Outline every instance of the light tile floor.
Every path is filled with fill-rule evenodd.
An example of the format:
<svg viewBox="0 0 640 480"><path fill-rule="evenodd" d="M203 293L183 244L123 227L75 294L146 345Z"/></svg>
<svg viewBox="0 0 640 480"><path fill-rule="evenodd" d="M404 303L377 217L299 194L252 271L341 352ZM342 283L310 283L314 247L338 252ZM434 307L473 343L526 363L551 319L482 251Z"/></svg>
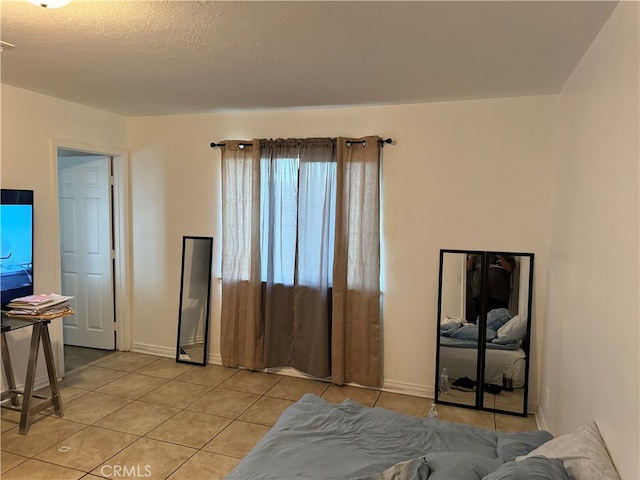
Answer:
<svg viewBox="0 0 640 480"><path fill-rule="evenodd" d="M112 350L106 350L89 348L70 345L64 345L64 362L66 371L70 372L76 369L84 366L88 363L96 361L114 353Z"/></svg>
<svg viewBox="0 0 640 480"><path fill-rule="evenodd" d="M18 413L2 408L1 427L1 475L3 480L27 479L36 480L116 478L181 479L222 478L240 461L275 422L283 410L309 392L338 403L348 397L365 405L381 407L416 416L427 416L431 403L429 399L350 386L340 387L319 381L208 365L203 367L178 364L170 359L130 352L117 352L73 372L60 382L64 417L59 418L46 411L36 419L27 435L18 435ZM536 429L534 417L525 418L441 405L437 405L438 419L470 424L500 431L513 431Z"/></svg>

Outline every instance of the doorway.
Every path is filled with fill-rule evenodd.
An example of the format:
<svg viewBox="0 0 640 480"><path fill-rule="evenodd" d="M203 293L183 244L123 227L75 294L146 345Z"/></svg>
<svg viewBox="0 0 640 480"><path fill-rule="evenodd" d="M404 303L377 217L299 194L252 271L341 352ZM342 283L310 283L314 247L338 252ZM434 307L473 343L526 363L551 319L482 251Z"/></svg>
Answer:
<svg viewBox="0 0 640 480"><path fill-rule="evenodd" d="M74 297L71 301L75 314L64 319L63 326L64 344L106 350L115 350L115 310L113 290L112 225L110 175L112 158L105 156L58 150L58 187L60 234L61 278L62 294Z"/></svg>
<svg viewBox="0 0 640 480"><path fill-rule="evenodd" d="M76 314L65 319L62 325L63 351L58 354L59 362L63 362L65 372L75 370L117 350L126 350L130 349L129 322L128 267L128 249L127 232L128 219L127 164L126 154L122 152L109 152L88 146L54 142L57 163L60 246L60 266L61 294L75 297L71 302Z"/></svg>

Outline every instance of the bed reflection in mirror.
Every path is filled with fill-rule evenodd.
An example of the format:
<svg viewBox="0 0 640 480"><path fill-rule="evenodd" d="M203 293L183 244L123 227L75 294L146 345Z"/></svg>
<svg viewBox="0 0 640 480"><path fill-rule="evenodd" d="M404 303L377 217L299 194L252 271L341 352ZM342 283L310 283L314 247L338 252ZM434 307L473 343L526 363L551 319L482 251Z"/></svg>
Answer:
<svg viewBox="0 0 640 480"><path fill-rule="evenodd" d="M213 240L211 237L192 237L184 236L183 241L181 286L180 291L180 302L176 359L177 362L206 365L208 352L210 291L211 287L212 247Z"/></svg>
<svg viewBox="0 0 640 480"><path fill-rule="evenodd" d="M439 311L438 367L436 401L517 414L526 414L530 304L533 255L490 252L479 252L441 251Z"/></svg>

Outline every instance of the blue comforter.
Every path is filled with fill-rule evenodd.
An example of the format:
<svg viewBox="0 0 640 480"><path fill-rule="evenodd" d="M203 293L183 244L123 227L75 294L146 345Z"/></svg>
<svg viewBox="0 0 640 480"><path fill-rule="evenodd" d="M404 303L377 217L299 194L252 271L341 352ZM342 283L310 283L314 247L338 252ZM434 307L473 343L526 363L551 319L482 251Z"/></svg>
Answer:
<svg viewBox="0 0 640 480"><path fill-rule="evenodd" d="M503 433L466 425L404 415L381 408L368 408L348 399L341 404L333 404L311 394L306 394L302 399L287 409L272 428L226 478L241 480L257 479L282 480L303 478L312 479L327 479L446 478L449 474L447 468L460 468L461 463L478 472L478 476L465 478L479 478L519 455L524 455L553 437L546 431ZM384 471L391 468L406 469L405 474L386 477Z"/></svg>
<svg viewBox="0 0 640 480"><path fill-rule="evenodd" d="M440 343L447 346L459 348L477 348L479 337L479 325L460 322L455 322L445 323L440 326ZM487 315L486 336L487 348L501 349L506 350L517 350L520 345L520 341L515 339L505 338L499 338L497 330L512 318L508 310L503 308L498 308L490 311Z"/></svg>
<svg viewBox="0 0 640 480"><path fill-rule="evenodd" d="M440 336L440 345L443 346L459 348L469 348L473 349L478 348L478 340L462 340L457 338L442 336ZM520 343L512 340L502 343L499 339L495 339L492 341L486 343L486 348L490 349L505 350L518 350Z"/></svg>

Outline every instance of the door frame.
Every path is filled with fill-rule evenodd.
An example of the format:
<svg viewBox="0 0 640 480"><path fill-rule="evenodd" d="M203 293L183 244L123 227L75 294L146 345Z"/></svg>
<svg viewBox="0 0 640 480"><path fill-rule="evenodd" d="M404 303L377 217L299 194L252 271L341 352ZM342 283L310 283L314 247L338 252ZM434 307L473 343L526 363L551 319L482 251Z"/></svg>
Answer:
<svg viewBox="0 0 640 480"><path fill-rule="evenodd" d="M130 294L131 276L131 237L129 180L130 162L128 152L122 149L88 144L60 139L51 139L51 153L53 191L58 192L58 148L112 157L113 171L113 235L115 243L115 270L113 279L114 283L116 331L116 350L127 351L131 350L131 298ZM63 340L57 354L58 365L64 366L64 347ZM53 194L56 204L57 226L60 215L58 196ZM59 255L56 263L57 278L61 278L61 268ZM60 252L60 233L58 228L58 234L55 239L57 243L57 252ZM65 368L59 368L59 374L63 372Z"/></svg>

